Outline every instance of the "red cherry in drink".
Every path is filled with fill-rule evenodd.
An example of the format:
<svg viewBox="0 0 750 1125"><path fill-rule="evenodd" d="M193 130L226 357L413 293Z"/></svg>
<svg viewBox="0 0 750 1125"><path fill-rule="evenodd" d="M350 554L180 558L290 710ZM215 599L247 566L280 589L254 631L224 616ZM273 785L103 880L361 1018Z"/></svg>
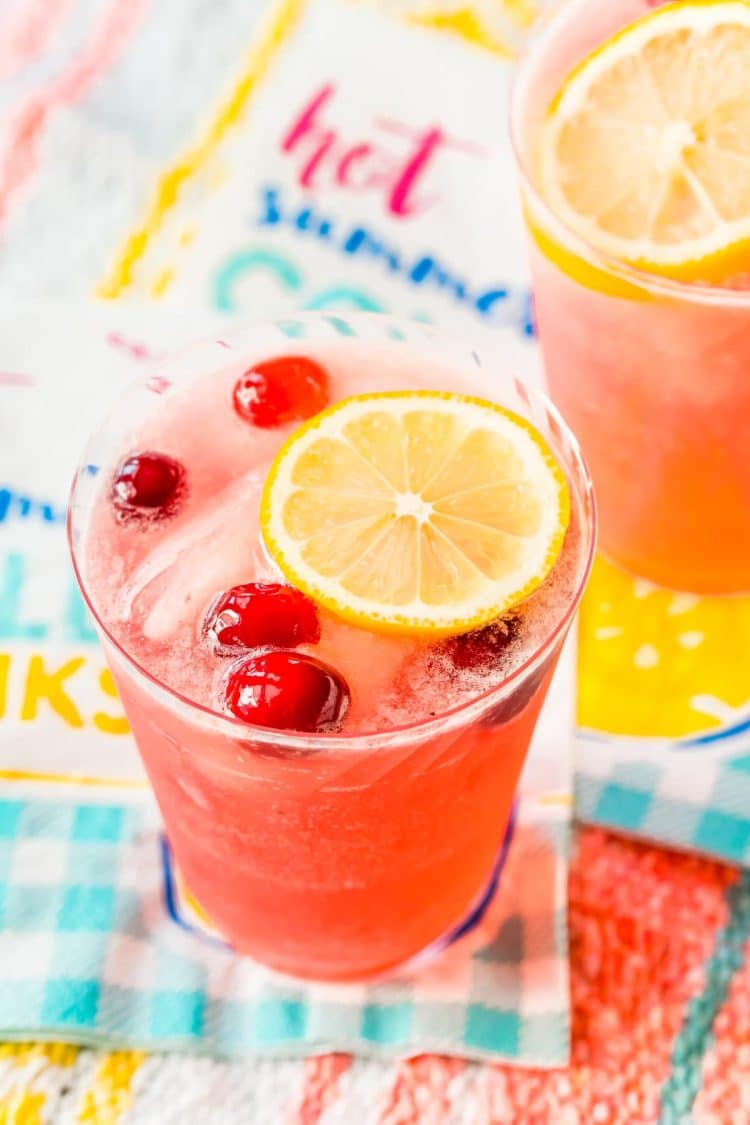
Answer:
<svg viewBox="0 0 750 1125"><path fill-rule="evenodd" d="M502 659L518 633L518 617L510 615L472 632L452 637L441 643L441 650L449 656L455 667L462 669L479 671L492 668Z"/></svg>
<svg viewBox="0 0 750 1125"><path fill-rule="evenodd" d="M287 356L260 362L247 369L234 386L233 401L235 410L240 417L261 428L274 428L290 422L306 420L325 408L329 401L329 386L327 373L313 360L300 356Z"/></svg>
<svg viewBox="0 0 750 1125"><path fill-rule="evenodd" d="M303 643L314 644L320 640L321 632L317 609L314 603L301 592L289 585L256 582L233 587L221 594L209 611L205 625L206 633L219 651L268 646L293 647Z"/></svg>
<svg viewBox="0 0 750 1125"><path fill-rule="evenodd" d="M273 650L248 657L233 668L226 683L225 702L228 711L243 721L276 729L310 733L320 733L333 730L338 726L349 706L350 694L347 684L336 670L311 656L287 650Z"/></svg>
<svg viewBox="0 0 750 1125"><path fill-rule="evenodd" d="M154 452L139 452L128 456L118 467L113 478L111 495L115 505L122 513L165 514L174 510L174 506L185 480L185 470L179 462L163 454Z"/></svg>

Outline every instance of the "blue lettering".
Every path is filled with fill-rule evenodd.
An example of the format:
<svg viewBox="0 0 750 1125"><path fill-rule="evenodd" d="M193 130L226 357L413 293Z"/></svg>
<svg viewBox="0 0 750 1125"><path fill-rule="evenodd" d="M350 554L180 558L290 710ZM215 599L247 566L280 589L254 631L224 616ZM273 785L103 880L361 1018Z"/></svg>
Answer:
<svg viewBox="0 0 750 1125"><path fill-rule="evenodd" d="M311 232L321 239L329 239L334 228L333 223L328 219L319 219L314 211L311 207L307 207L300 210L294 219L293 226L301 232Z"/></svg>
<svg viewBox="0 0 750 1125"><path fill-rule="evenodd" d="M467 298L466 286L463 281L453 278L429 256L423 256L413 267L409 275L409 279L419 286L426 281L433 281L440 289L447 288L453 290L458 300L463 301Z"/></svg>
<svg viewBox="0 0 750 1125"><path fill-rule="evenodd" d="M54 506L47 502L43 502L22 494L16 493L6 487L0 490L0 524L15 514L23 520L36 516L46 523L65 523L65 512L56 510Z"/></svg>
<svg viewBox="0 0 750 1125"><path fill-rule="evenodd" d="M499 288L485 292L478 297L475 302L475 307L480 314L487 317L493 317L496 305L506 302L509 295L507 289L503 288Z"/></svg>
<svg viewBox="0 0 750 1125"><path fill-rule="evenodd" d="M477 298L475 305L478 311L484 315L491 314L496 304L507 300L509 295L507 289L502 288L488 291Z"/></svg>
<svg viewBox="0 0 750 1125"><path fill-rule="evenodd" d="M354 255L362 251L374 258L383 260L391 271L400 271L400 265L399 256L395 251L378 240L361 227L356 227L349 235L342 247L344 253Z"/></svg>
<svg viewBox="0 0 750 1125"><path fill-rule="evenodd" d="M273 188L267 188L262 190L262 195L261 199L264 212L258 220L260 226L269 225L275 225L281 222L282 218L282 214L278 205L278 191Z"/></svg>
<svg viewBox="0 0 750 1125"><path fill-rule="evenodd" d="M535 310L533 294L530 289L525 291L522 302L522 315L521 320L522 330L525 336L533 339L536 335L536 327Z"/></svg>
<svg viewBox="0 0 750 1125"><path fill-rule="evenodd" d="M300 211L297 216L295 222L295 226L301 231L308 231L310 228L310 224L312 216L312 208L305 208Z"/></svg>
<svg viewBox="0 0 750 1125"><path fill-rule="evenodd" d="M292 231L309 234L349 258L360 258L380 265L409 284L424 291L431 289L441 292L491 324L512 324L526 339L535 335L531 295L527 289L497 286L475 293L466 280L456 275L435 256L429 253L404 261L403 251L378 237L361 223L342 231L335 217L321 215L309 203L284 210L282 206L282 190L278 187L266 187L261 192L262 214L257 223L260 227L282 224ZM238 307L234 295L235 286L240 277L255 270L265 270L275 274L285 289L297 292L305 287L302 276L291 261L280 254L261 250L242 252L231 258L221 269L215 281L215 299L217 308L232 312ZM311 309L352 308L370 311L386 311L381 301L355 286L342 284L328 287L309 296L304 307ZM430 323L429 313L412 317ZM2 496L0 492L0 520L2 516Z"/></svg>
<svg viewBox="0 0 750 1125"><path fill-rule="evenodd" d="M532 338L535 334L532 293L529 289L510 290L503 288L496 288L482 294L475 300L475 308L483 316L491 319L493 323L512 323L527 338Z"/></svg>

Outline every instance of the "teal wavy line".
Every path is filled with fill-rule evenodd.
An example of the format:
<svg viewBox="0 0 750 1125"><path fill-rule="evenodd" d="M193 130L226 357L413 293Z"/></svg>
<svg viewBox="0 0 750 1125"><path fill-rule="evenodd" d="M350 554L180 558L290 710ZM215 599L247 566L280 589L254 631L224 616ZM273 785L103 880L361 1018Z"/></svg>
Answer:
<svg viewBox="0 0 750 1125"><path fill-rule="evenodd" d="M713 1042L713 1026L717 1015L726 1000L732 979L744 960L744 947L750 936L750 871L745 871L726 893L729 918L725 926L718 931L713 950L705 965L705 984L702 992L690 1001L683 1025L675 1040L672 1051L670 1073L662 1089L659 1125L685 1125L691 1121L691 1109L702 1083L701 1063L704 1055Z"/></svg>

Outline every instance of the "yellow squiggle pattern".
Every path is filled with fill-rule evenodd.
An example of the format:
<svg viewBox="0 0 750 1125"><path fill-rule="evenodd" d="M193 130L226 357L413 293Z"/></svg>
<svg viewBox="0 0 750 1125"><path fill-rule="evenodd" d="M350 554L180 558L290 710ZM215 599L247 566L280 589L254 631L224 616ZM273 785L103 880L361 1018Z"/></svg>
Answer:
<svg viewBox="0 0 750 1125"><path fill-rule="evenodd" d="M54 1107L49 1105L47 1092L50 1087L60 1088L67 1079L65 1072L71 1070L79 1058L80 1048L65 1044L7 1044L0 1044L0 1084L4 1092L0 1095L0 1125L43 1125L53 1119ZM114 1051L102 1057L88 1087L81 1095L75 1118L77 1125L116 1125L133 1103L133 1082L139 1068L148 1056L142 1051Z"/></svg>
<svg viewBox="0 0 750 1125"><path fill-rule="evenodd" d="M0 1125L43 1125L44 1119L42 1115L46 1099L44 1093L34 1093L17 1091L10 1094L0 1100Z"/></svg>
<svg viewBox="0 0 750 1125"><path fill-rule="evenodd" d="M539 9L533 0L502 0L502 7L517 25L521 29L528 29L532 24L535 19Z"/></svg>
<svg viewBox="0 0 750 1125"><path fill-rule="evenodd" d="M148 782L139 780L109 779L102 777L91 777L80 775L62 774L6 769L0 769L0 779L14 781L33 781L41 783L49 783L93 787L143 790L148 788Z"/></svg>
<svg viewBox="0 0 750 1125"><path fill-rule="evenodd" d="M510 44L490 33L472 8L466 7L446 11L438 10L410 13L406 18L409 23L442 31L448 31L475 45L491 51L507 59L513 58L515 52Z"/></svg>
<svg viewBox="0 0 750 1125"><path fill-rule="evenodd" d="M417 0L391 0L393 12L412 25L429 28L457 36L474 45L492 52L505 59L516 57L520 33L525 32L531 27L541 6L538 0L485 0L478 3L461 3L454 0L437 0L432 4L425 4ZM365 0L377 7L383 0Z"/></svg>
<svg viewBox="0 0 750 1125"><path fill-rule="evenodd" d="M72 1068L78 1057L78 1048L63 1044L0 1044L0 1080L3 1090L0 1100L0 1125L42 1125L51 1118L45 1113L47 1094L40 1086L47 1083L51 1070L66 1070Z"/></svg>
<svg viewBox="0 0 750 1125"><path fill-rule="evenodd" d="M225 105L217 114L205 135L174 167L163 175L158 183L154 201L142 226L129 237L109 276L98 288L98 295L106 299L115 299L132 284L135 267L146 251L151 240L161 227L167 213L175 206L182 188L187 181L203 168L230 128L238 122L246 109L252 95L265 74L275 54L292 29L304 10L307 0L282 0L272 13L268 25L254 45L244 72Z"/></svg>
<svg viewBox="0 0 750 1125"><path fill-rule="evenodd" d="M104 1057L95 1075L92 1087L85 1093L82 1104L76 1119L78 1125L115 1125L133 1102L132 1084L139 1067L147 1056L142 1052L123 1051L112 1053Z"/></svg>
<svg viewBox="0 0 750 1125"><path fill-rule="evenodd" d="M79 1048L68 1044L0 1043L0 1060L12 1060L14 1065L19 1066L40 1058L44 1059L52 1065L60 1067L72 1067L78 1058Z"/></svg>

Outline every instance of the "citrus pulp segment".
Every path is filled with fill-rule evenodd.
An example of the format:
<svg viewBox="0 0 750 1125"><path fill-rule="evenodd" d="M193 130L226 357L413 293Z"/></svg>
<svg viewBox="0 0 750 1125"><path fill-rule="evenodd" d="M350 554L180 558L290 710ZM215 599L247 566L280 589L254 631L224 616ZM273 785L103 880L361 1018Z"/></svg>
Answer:
<svg viewBox="0 0 750 1125"><path fill-rule="evenodd" d="M584 59L570 74L551 105L541 131L538 157L540 186L547 203L570 229L600 253L652 273L688 281L722 281L747 268L750 261L750 4L745 0L686 0L661 6L619 32Z"/></svg>
<svg viewBox="0 0 750 1125"><path fill-rule="evenodd" d="M525 419L493 403L448 392L412 391L369 394L345 399L299 428L281 449L268 473L261 505L261 527L267 549L287 580L342 618L376 630L431 635L460 633L490 622L542 583L560 553L571 510L567 482L547 443Z"/></svg>

